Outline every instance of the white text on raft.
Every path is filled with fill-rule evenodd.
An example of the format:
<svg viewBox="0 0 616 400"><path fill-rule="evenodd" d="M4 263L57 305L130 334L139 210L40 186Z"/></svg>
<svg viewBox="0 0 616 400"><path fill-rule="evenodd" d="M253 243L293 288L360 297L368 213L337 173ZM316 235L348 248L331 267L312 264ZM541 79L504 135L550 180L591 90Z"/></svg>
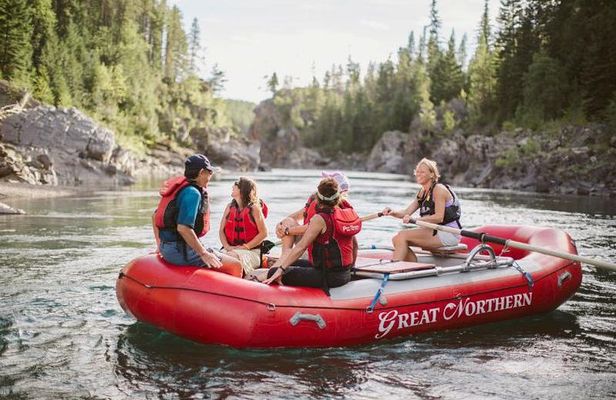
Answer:
<svg viewBox="0 0 616 400"><path fill-rule="evenodd" d="M463 299L457 302L449 302L443 307L437 307L415 311L402 313L395 309L390 311L379 313L379 325L378 332L375 336L376 339L380 339L389 333L395 326L397 330L421 325L435 323L440 319L447 321L454 318L467 317L510 309L528 306L532 304L532 292L527 293L510 295L494 298L472 301L469 299Z"/></svg>

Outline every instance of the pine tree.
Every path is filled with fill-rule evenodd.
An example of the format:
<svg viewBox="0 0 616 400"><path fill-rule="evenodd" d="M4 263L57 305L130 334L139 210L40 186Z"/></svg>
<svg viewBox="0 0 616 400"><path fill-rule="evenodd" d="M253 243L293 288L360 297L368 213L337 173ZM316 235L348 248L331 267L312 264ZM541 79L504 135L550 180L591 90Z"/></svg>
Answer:
<svg viewBox="0 0 616 400"><path fill-rule="evenodd" d="M488 1L486 0L479 30L478 43L475 53L469 65L469 87L468 102L471 119L477 123L485 123L491 119L495 110L493 104L496 86L496 64L494 55L490 45L490 35Z"/></svg>
<svg viewBox="0 0 616 400"><path fill-rule="evenodd" d="M442 55L439 42L439 38L441 22L438 14L436 0L432 0L431 4L430 15L429 34L427 46L427 51L428 63L427 70L433 82L434 82L434 78L433 73Z"/></svg>
<svg viewBox="0 0 616 400"><path fill-rule="evenodd" d="M272 94L272 98L276 96L277 90L279 83L278 77L276 73L274 71L269 79L266 75L268 91L269 90Z"/></svg>
<svg viewBox="0 0 616 400"><path fill-rule="evenodd" d="M172 84L184 78L187 68L187 54L188 46L186 36L182 28L182 17L181 12L177 6L173 6L168 19L164 62L164 75Z"/></svg>
<svg viewBox="0 0 616 400"><path fill-rule="evenodd" d="M464 33L460 42L457 53L457 57L458 63L464 71L466 65L467 57L467 35L468 34Z"/></svg>
<svg viewBox="0 0 616 400"><path fill-rule="evenodd" d="M26 0L0 0L0 77L12 81L18 85L28 87L30 86L30 80L32 53L31 39L32 34L30 9Z"/></svg>
<svg viewBox="0 0 616 400"><path fill-rule="evenodd" d="M534 123L538 123L544 120L561 117L564 111L567 100L568 86L562 66L555 60L542 51L534 55L533 61L524 77L524 83L523 87L524 97L523 105L520 111L519 119Z"/></svg>
<svg viewBox="0 0 616 400"><path fill-rule="evenodd" d="M188 38L189 62L189 71L194 74L198 74L198 64L200 60L201 45L200 42L200 30L198 20L197 18L194 18L191 25L191 29Z"/></svg>
<svg viewBox="0 0 616 400"><path fill-rule="evenodd" d="M522 78L526 70L527 65L518 62L524 53L520 51L527 44L523 43L521 48L519 42L521 30L520 21L522 12L520 2L516 0L501 0L501 6L497 20L499 24L499 30L496 43L499 60L497 91L497 99L499 107L499 119L502 121L512 116L515 110L522 100ZM528 20L525 29L529 29Z"/></svg>
<svg viewBox="0 0 616 400"><path fill-rule="evenodd" d="M211 71L211 76L208 82L211 89L214 93L220 93L224 89L224 85L227 80L223 71L219 68L218 64L214 64Z"/></svg>

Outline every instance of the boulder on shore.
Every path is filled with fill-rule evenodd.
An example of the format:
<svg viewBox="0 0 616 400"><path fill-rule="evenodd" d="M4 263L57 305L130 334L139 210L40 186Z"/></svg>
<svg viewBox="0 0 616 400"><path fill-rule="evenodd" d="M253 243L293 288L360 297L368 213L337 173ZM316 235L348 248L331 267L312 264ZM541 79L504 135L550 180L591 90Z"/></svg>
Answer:
<svg viewBox="0 0 616 400"><path fill-rule="evenodd" d="M0 124L0 166L0 179L7 181L26 182L30 184L58 184L107 183L127 184L133 182L134 164L126 160L127 156L119 164L117 156L122 151L116 143L113 132L101 126L75 108L65 109L44 105L40 105L9 116Z"/></svg>

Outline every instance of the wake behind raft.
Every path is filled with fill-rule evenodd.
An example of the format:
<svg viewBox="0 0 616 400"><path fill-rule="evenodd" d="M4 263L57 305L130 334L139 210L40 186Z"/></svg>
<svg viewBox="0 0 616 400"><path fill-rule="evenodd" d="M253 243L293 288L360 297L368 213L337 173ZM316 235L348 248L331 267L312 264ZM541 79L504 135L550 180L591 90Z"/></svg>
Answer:
<svg viewBox="0 0 616 400"><path fill-rule="evenodd" d="M245 280L204 268L170 266L157 254L139 257L123 268L116 282L116 294L123 309L138 320L200 343L228 345L236 348L331 347L359 345L414 334L452 329L522 317L552 311L573 295L581 284L582 274L579 262L513 248L503 249L503 245L488 246L472 238L464 237L459 247L473 249L467 253L458 248L455 253L418 251L418 263L390 262L392 251L379 249L360 251L352 281L341 287L331 289L329 298L322 289L271 285ZM493 226L478 227L474 231L575 255L577 251L569 235L560 230L526 226Z"/></svg>

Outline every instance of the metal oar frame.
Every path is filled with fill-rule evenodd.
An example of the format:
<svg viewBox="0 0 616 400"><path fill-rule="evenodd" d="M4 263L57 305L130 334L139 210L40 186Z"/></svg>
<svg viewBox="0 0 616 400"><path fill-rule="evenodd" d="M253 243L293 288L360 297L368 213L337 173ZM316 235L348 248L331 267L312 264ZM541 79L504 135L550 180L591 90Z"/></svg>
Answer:
<svg viewBox="0 0 616 400"><path fill-rule="evenodd" d="M465 272L490 269L495 269L499 267L511 267L514 263L514 259L510 257L496 256L492 247L485 243L480 243L471 250L467 255L458 253L454 253L445 255L435 255L435 257L444 257L464 260L461 264L450 266L435 266L429 269L391 274L388 278L390 280L404 280L432 276L436 276L448 273ZM355 275L359 277L376 278L382 279L384 274L377 272L364 272L359 268L355 268ZM381 250L393 250L392 246L373 246L364 249ZM393 261L381 259L383 260L376 260L374 265L390 263ZM433 254L429 251L421 249L415 252L421 255L428 254ZM486 252L487 255L481 254Z"/></svg>

